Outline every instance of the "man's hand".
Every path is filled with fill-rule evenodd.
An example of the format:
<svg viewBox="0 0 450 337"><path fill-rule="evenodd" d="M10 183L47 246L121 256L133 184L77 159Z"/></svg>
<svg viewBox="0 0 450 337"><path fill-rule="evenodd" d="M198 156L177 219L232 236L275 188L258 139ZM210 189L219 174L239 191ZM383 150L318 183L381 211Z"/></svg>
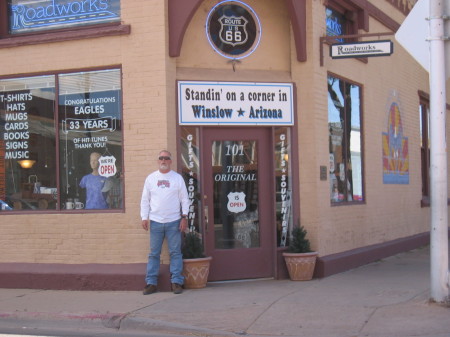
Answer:
<svg viewBox="0 0 450 337"><path fill-rule="evenodd" d="M144 230L148 231L149 227L149 220L142 220L142 223L141 224Z"/></svg>
<svg viewBox="0 0 450 337"><path fill-rule="evenodd" d="M180 231L183 232L187 229L187 219L185 218L181 218L180 224L179 227Z"/></svg>

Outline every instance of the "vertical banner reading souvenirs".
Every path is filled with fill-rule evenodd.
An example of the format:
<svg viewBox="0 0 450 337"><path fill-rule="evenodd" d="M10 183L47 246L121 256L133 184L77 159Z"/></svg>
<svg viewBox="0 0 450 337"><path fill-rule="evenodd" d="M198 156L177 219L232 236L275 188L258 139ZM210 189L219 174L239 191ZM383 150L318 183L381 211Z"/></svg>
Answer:
<svg viewBox="0 0 450 337"><path fill-rule="evenodd" d="M60 153L60 179L62 207L66 209L115 209L123 207L123 197L122 152L121 81L120 70L111 70L59 75L60 91L59 99Z"/></svg>
<svg viewBox="0 0 450 337"><path fill-rule="evenodd" d="M178 81L178 101L179 121L180 125L293 125L294 119L293 96L293 83L257 83L235 82L214 82Z"/></svg>
<svg viewBox="0 0 450 337"><path fill-rule="evenodd" d="M200 200L199 163L198 129L196 128L186 127L181 129L181 145L182 173L184 179L187 187L189 199L188 227L191 232L196 231L201 233L200 224L200 208L201 210Z"/></svg>
<svg viewBox="0 0 450 337"><path fill-rule="evenodd" d="M76 26L114 22L120 22L120 0L42 0L38 1L20 0L8 0L9 25L11 34L26 33L54 29L58 29Z"/></svg>
<svg viewBox="0 0 450 337"><path fill-rule="evenodd" d="M275 156L274 160L275 166L276 188L276 210L277 232L277 237L280 247L285 247L287 244L288 233L292 230L293 221L292 204L292 180L290 159L291 159L290 128L280 127L282 128L275 128Z"/></svg>
<svg viewBox="0 0 450 337"><path fill-rule="evenodd" d="M0 130L1 134L0 149L0 211L13 210L17 211L26 210L55 209L57 197L56 190L57 183L55 172L56 163L55 152L55 132L54 113L55 85L54 76L36 76L38 77L18 78L0 80Z"/></svg>
<svg viewBox="0 0 450 337"><path fill-rule="evenodd" d="M383 184L409 184L409 163L408 138L404 136L404 133L399 105L397 102L393 101L389 108L387 128L387 132L382 132L382 137L383 175Z"/></svg>

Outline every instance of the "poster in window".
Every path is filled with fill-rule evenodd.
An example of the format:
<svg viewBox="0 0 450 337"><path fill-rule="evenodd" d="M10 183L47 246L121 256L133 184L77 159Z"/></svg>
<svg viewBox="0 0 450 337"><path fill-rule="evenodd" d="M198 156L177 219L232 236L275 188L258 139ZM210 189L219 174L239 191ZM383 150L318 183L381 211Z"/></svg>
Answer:
<svg viewBox="0 0 450 337"><path fill-rule="evenodd" d="M122 159L121 87L119 70L108 70L91 72L59 75L60 87L59 106L60 143L59 147L60 161L61 199L63 207L67 209L115 209L123 207L123 195L122 191L123 175L121 164Z"/></svg>

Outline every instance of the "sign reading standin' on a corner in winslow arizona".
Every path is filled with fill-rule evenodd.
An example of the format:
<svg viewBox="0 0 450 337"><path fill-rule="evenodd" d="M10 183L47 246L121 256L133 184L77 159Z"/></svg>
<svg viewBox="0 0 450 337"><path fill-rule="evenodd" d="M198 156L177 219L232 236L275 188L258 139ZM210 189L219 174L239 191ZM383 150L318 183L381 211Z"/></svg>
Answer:
<svg viewBox="0 0 450 337"><path fill-rule="evenodd" d="M180 125L294 125L293 83L259 83L237 82L214 82L192 81L178 81L178 112Z"/></svg>

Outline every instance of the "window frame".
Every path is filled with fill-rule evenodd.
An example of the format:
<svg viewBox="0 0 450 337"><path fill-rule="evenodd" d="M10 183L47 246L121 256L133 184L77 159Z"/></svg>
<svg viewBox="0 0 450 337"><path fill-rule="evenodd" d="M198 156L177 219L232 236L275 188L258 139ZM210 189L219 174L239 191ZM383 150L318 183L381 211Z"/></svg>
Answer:
<svg viewBox="0 0 450 337"><path fill-rule="evenodd" d="M421 144L420 148L421 160L421 179L422 185L421 192L422 190L421 201L421 207L430 207L430 166L431 162L430 145L430 124L430 95L424 91L418 90L419 102L419 116L420 130L419 128ZM446 111L450 110L450 105L446 103ZM447 202L450 206L450 197ZM425 151L425 147L427 147L428 151Z"/></svg>
<svg viewBox="0 0 450 337"><path fill-rule="evenodd" d="M45 76L55 76L55 90L54 111L53 115L55 126L55 140L56 144L55 151L55 158L56 164L55 171L57 185L56 187L58 191L56 201L58 205L55 209L32 209L24 211L20 210L16 210L0 211L0 215L18 215L41 214L77 214L81 213L85 214L100 213L125 213L125 182L123 178L121 183L122 191L122 207L118 208L98 209L76 209L68 210L61 206L62 197L60 193L61 187L60 162L61 158L59 144L60 140L59 107L59 98L60 94L59 79L59 75L112 70L118 70L120 74L121 89L119 95L121 103L121 113L122 121L124 116L123 103L123 70L121 65L109 65L111 66L89 68L71 69L55 71L31 73L8 75L0 75L0 80L9 79L34 77ZM121 133L122 142L120 151L122 160L118 163L121 167L121 171L125 173L124 150L124 129L122 126Z"/></svg>
<svg viewBox="0 0 450 337"><path fill-rule="evenodd" d="M354 200L349 201L347 200L334 202L329 198L331 206L356 205L366 204L366 200L367 198L365 190L365 186L364 153L364 122L363 118L364 114L364 102L363 98L364 86L361 84L331 72L327 72L327 82L329 77L332 77L344 82L347 85L355 85L359 87L360 91L359 95L360 105L359 113L360 133L360 139L361 167L360 171L361 175L361 200ZM328 141L330 145L330 141L331 133L330 135L329 117L327 116ZM348 169L348 163L352 164L347 160L344 162L346 175L347 176ZM348 144L349 148L351 143L346 138L342 143ZM351 154L351 149L349 149L344 152ZM345 107L346 113L346 118L348 109L349 108ZM329 110L327 104L327 115ZM331 193L330 189L331 185L329 188L329 193ZM347 187L345 190L348 193ZM329 154L331 149L329 147ZM327 97L328 95L328 89L327 91ZM330 171L328 173L330 176ZM352 193L352 198L354 195Z"/></svg>
<svg viewBox="0 0 450 337"><path fill-rule="evenodd" d="M419 98L420 130L421 144L420 148L421 154L421 177L422 187L421 206L426 207L430 206L430 158L429 135L429 117L430 107L429 96L424 93L419 92Z"/></svg>

